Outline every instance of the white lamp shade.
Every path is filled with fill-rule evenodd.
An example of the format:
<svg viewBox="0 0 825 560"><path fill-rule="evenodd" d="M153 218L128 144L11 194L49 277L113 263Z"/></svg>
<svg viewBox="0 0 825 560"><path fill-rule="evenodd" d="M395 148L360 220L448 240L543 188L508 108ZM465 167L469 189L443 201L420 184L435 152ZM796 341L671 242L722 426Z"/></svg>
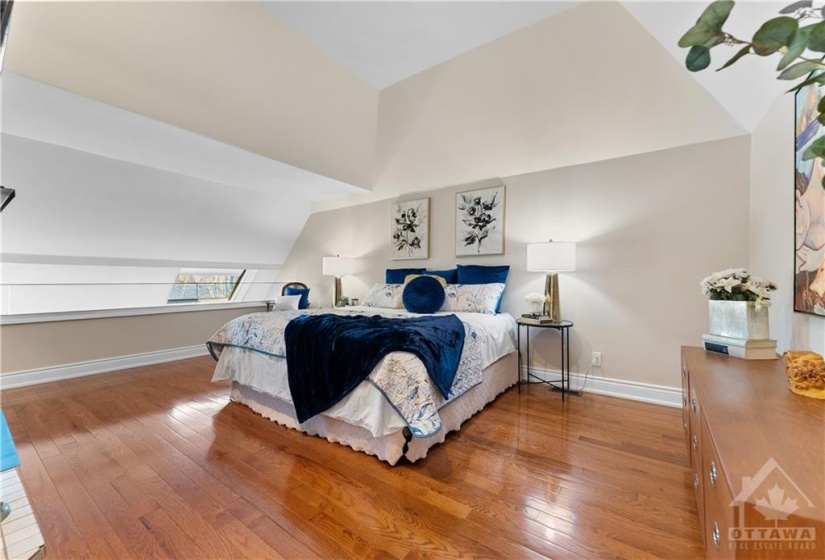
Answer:
<svg viewBox="0 0 825 560"><path fill-rule="evenodd" d="M341 257L324 257L322 260L322 274L326 276L342 277L354 274L354 267L355 263L354 259Z"/></svg>
<svg viewBox="0 0 825 560"><path fill-rule="evenodd" d="M526 267L527 271L536 272L559 272L574 271L576 268L576 244L571 242L551 242L544 243L527 244L527 259Z"/></svg>

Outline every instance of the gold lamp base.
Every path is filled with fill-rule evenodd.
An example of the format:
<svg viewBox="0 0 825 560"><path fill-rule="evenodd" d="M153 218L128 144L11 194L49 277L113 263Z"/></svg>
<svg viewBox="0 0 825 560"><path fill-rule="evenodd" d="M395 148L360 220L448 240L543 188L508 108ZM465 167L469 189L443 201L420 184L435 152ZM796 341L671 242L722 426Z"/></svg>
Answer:
<svg viewBox="0 0 825 560"><path fill-rule="evenodd" d="M557 272L548 272L546 278L545 292L544 315L548 316L552 322L557 322L561 321L558 276Z"/></svg>
<svg viewBox="0 0 825 560"><path fill-rule="evenodd" d="M343 297L342 291L342 287L341 278L336 276L334 279L334 285L333 296L332 307L338 307L342 297Z"/></svg>

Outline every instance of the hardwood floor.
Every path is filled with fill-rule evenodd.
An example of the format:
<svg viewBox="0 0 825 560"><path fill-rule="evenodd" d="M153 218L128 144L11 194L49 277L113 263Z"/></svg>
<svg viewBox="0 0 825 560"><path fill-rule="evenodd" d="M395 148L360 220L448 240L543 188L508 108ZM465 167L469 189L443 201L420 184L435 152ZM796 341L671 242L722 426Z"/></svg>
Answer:
<svg viewBox="0 0 825 560"><path fill-rule="evenodd" d="M1 392L2 406L19 450L23 478L46 540L47 558L393 558L456 557L515 558L693 558L702 556L695 501L689 478L679 410L586 394L562 403L558 394L536 385L521 393L511 388L420 462L391 467L370 456L270 423L243 406L228 401L228 384L209 382L214 365L210 357L182 361Z"/></svg>

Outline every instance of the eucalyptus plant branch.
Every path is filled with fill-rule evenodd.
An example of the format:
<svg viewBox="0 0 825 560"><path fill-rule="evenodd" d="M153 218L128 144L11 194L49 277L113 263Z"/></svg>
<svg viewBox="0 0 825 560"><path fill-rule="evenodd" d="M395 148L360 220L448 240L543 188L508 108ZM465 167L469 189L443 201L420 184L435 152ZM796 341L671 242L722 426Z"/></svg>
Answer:
<svg viewBox="0 0 825 560"><path fill-rule="evenodd" d="M763 23L750 41L740 39L727 32L723 28L735 4L734 0L715 0L706 8L697 21L679 40L678 46L689 49L686 60L687 69L694 72L706 69L711 64L711 50L719 45L742 47L716 71L726 69L746 56L753 55L766 57L776 54L782 55L776 67L779 80L800 80L788 92L796 92L809 85L825 85L825 11L825 7L814 9L812 0L796 1L779 11L781 15ZM801 157L806 160L825 157L825 136L814 141ZM818 104L816 120L825 126L825 97ZM819 22L801 26L801 22L810 18Z"/></svg>

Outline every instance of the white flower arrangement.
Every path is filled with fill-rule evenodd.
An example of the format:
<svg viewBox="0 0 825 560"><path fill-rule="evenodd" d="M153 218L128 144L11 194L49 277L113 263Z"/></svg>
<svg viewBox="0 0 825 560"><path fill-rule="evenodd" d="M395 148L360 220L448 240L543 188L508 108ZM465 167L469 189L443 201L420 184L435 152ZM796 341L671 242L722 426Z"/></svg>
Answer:
<svg viewBox="0 0 825 560"><path fill-rule="evenodd" d="M700 284L702 293L711 300L734 301L752 301L756 303L757 308L770 307L770 293L778 288L774 283L751 275L747 270L741 269L730 269L715 273L703 279Z"/></svg>
<svg viewBox="0 0 825 560"><path fill-rule="evenodd" d="M538 293L534 292L526 295L524 299L528 303L534 305L543 304L545 300L545 295Z"/></svg>

